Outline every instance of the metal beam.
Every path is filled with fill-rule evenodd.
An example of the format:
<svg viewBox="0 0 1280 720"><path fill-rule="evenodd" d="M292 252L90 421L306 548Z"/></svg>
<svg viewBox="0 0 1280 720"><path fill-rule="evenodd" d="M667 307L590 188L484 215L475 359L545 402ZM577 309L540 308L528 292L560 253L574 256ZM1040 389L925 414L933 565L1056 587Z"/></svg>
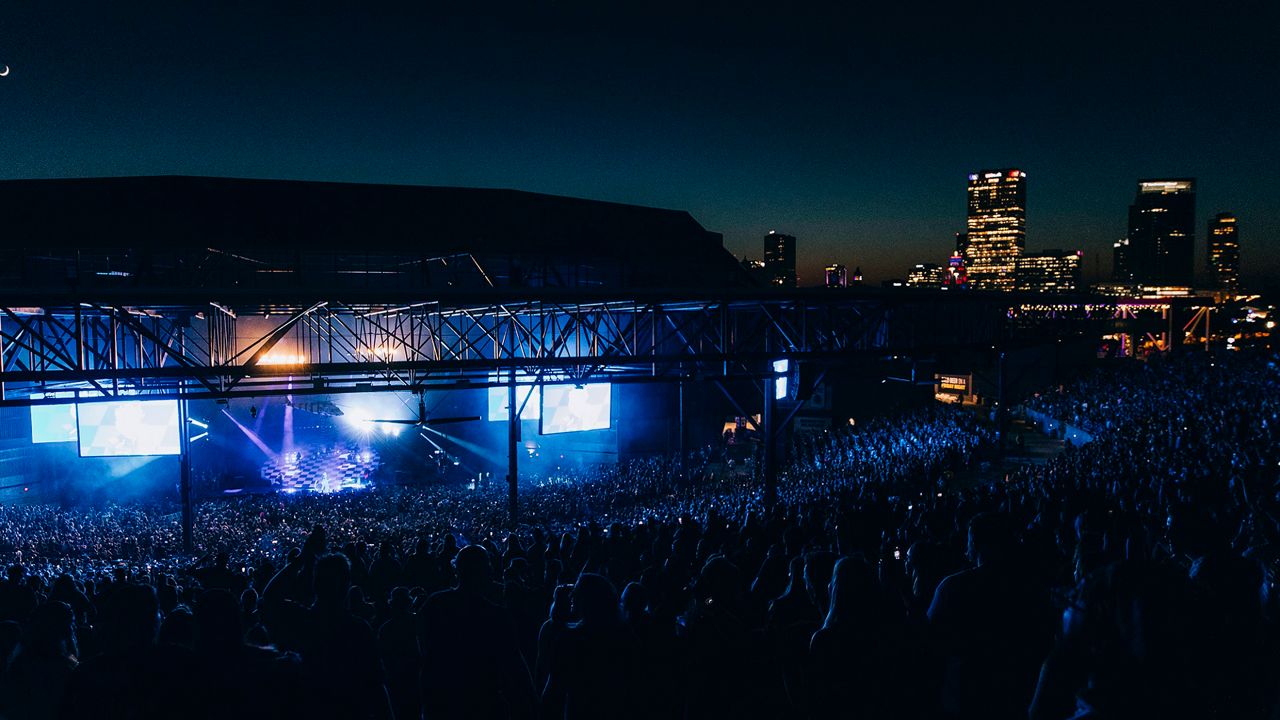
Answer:
<svg viewBox="0 0 1280 720"><path fill-rule="evenodd" d="M396 304L357 302L349 298L311 301L277 324L251 302L204 298L199 304L140 310L132 303L100 304L64 298L61 305L38 306L36 296L0 309L11 328L1 328L0 380L9 403L49 391L78 391L81 398L182 392L188 397L235 397L272 392L274 382L319 383L329 387L358 384L371 389L387 382L411 388L422 378L487 381L486 373L537 370L550 379L754 378L753 368L780 357L844 361L859 353L902 353L990 345L1008 303L963 299L955 295L906 293L903 297L838 293L699 295L651 299L557 292L501 301L475 293ZM271 364L270 352L286 339L298 349L297 363ZM111 327L96 328L106 320L85 317L84 306L107 314ZM176 349L172 343L186 333L200 341ZM273 313L288 302L271 303Z"/></svg>

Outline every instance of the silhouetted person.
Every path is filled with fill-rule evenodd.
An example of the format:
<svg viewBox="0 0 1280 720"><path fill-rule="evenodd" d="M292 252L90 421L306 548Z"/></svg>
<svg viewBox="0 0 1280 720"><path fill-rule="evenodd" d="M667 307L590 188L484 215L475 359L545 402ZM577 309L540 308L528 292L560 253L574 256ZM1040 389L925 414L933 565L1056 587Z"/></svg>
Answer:
<svg viewBox="0 0 1280 720"><path fill-rule="evenodd" d="M820 626L821 618L818 608L814 604L805 583L806 556L796 554L789 562L789 573L786 589L767 605L767 630L771 651L777 659L786 691L793 701L800 702L808 694L805 675L806 660L809 652L811 638Z"/></svg>
<svg viewBox="0 0 1280 720"><path fill-rule="evenodd" d="M785 589L781 595L769 603L768 610L769 624L771 628L783 628L798 624L805 625L809 630L809 636L817 628L821 617L806 588L804 579L805 557L797 554L789 563L789 578Z"/></svg>
<svg viewBox="0 0 1280 720"><path fill-rule="evenodd" d="M346 556L338 554L318 555L324 544L324 533L318 529L309 538L300 556L281 570L263 592L262 611L269 635L284 648L297 651L302 659L304 695L313 712L322 717L375 718L389 717L391 712L373 630L366 621L352 614L348 605L352 566ZM307 568L312 568L312 589L314 602L308 606L283 596L290 581L304 575Z"/></svg>
<svg viewBox="0 0 1280 720"><path fill-rule="evenodd" d="M1004 517L985 513L974 516L969 524L968 555L975 567L946 577L938 586L928 613L931 634L944 663L940 706L945 717L1024 718L1031 699L1040 662L1048 651L1053 627L1046 589L1037 584L1033 569L1018 565L1017 537Z"/></svg>
<svg viewBox="0 0 1280 720"><path fill-rule="evenodd" d="M401 564L397 557L397 553L392 543L384 541L380 544L379 554L369 567L369 574L368 595L380 609L384 607L390 592L399 582L402 570Z"/></svg>
<svg viewBox="0 0 1280 720"><path fill-rule="evenodd" d="M744 584L739 569L721 555L706 561L696 580L691 608L684 618L684 633L688 647L688 667L686 709L686 717L755 717L768 716L777 710L772 704L781 688L771 683L762 649L762 638L744 620L745 599L743 595Z"/></svg>
<svg viewBox="0 0 1280 720"><path fill-rule="evenodd" d="M1220 700L1212 694L1212 676L1204 670L1229 658L1203 656L1199 636L1203 627L1190 586L1175 569L1144 561L1111 564L1084 583L1075 603L1065 611L1063 636L1044 664L1029 717L1035 720L1068 717L1075 719L1160 718L1250 717L1233 713L1215 715L1211 710Z"/></svg>
<svg viewBox="0 0 1280 720"><path fill-rule="evenodd" d="M57 718L72 674L78 663L74 614L70 606L61 602L49 602L41 606L32 614L17 652L0 685L0 716L10 720L40 720Z"/></svg>
<svg viewBox="0 0 1280 720"><path fill-rule="evenodd" d="M39 603L38 597L27 581L26 568L20 564L16 564L9 567L7 571L7 581L0 584L0 621L6 620L23 621L35 610Z"/></svg>
<svg viewBox="0 0 1280 720"><path fill-rule="evenodd" d="M60 575L54 582L48 600L66 603L72 610L78 625L87 623L94 611L89 598L79 589L71 576L65 573Z"/></svg>
<svg viewBox="0 0 1280 720"><path fill-rule="evenodd" d="M391 591L388 607L389 617L378 630L378 647L387 675L387 684L396 718L418 718L421 714L421 702L418 684L421 660L421 654L417 637L417 619L412 610L412 599L407 588L397 587Z"/></svg>
<svg viewBox="0 0 1280 720"><path fill-rule="evenodd" d="M301 716L307 709L303 689L300 660L297 655L245 643L240 603L227 589L214 589L202 594L193 614L195 651L199 668L196 692L201 716L208 718L272 718Z"/></svg>
<svg viewBox="0 0 1280 720"><path fill-rule="evenodd" d="M72 675L64 714L68 717L123 718L148 718L189 716L197 705L191 691L197 680L194 658L190 650L178 646L157 644L160 624L159 609L155 592L151 587L128 583L120 580L104 601L99 620L103 652L80 663Z"/></svg>
<svg viewBox="0 0 1280 720"><path fill-rule="evenodd" d="M231 589L234 581L234 576L229 567L229 556L227 552L219 552L210 564L204 567L192 570L192 575L198 579L205 588L212 589Z"/></svg>
<svg viewBox="0 0 1280 720"><path fill-rule="evenodd" d="M427 718L448 718L483 719L533 716L535 698L527 664L520 652L513 623L505 611L488 600L491 566L488 552L483 547L472 545L459 550L454 562L457 579L455 588L435 593L427 599L418 616L418 637L424 660L421 681L423 714Z"/></svg>
<svg viewBox="0 0 1280 720"><path fill-rule="evenodd" d="M912 693L919 681L912 671L920 660L906 631L902 610L887 601L871 567L861 558L844 557L837 562L830 585L830 604L823 626L813 635L810 651L809 697L813 700L809 714L816 717L912 717L917 713L919 696Z"/></svg>
<svg viewBox="0 0 1280 720"><path fill-rule="evenodd" d="M635 717L637 708L634 690L637 656L635 639L623 623L616 590L605 577L585 572L579 576L572 592L572 614L577 618L552 646L551 672L543 693L544 715L574 719Z"/></svg>

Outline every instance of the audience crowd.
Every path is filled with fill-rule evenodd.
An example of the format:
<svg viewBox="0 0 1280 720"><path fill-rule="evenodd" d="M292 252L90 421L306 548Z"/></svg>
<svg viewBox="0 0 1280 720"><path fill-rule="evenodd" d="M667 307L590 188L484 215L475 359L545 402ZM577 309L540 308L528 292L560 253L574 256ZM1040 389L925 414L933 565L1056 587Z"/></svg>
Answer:
<svg viewBox="0 0 1280 720"><path fill-rule="evenodd" d="M177 512L163 504L74 508L27 505L0 507L0 555L10 566L0 588L0 718L189 717L420 718L1280 718L1276 572L1280 567L1280 377L1274 357L1190 354L1114 370L1037 395L1029 405L1090 430L1096 439L1038 464L999 463L995 428L969 409L942 407L861 423L792 445L775 504L766 508L759 478L702 461L684 479L671 459L648 459L585 471L521 491L521 526L508 524L505 492L445 488L391 489L336 495L264 495L205 502L196 507L200 558L182 554Z"/></svg>

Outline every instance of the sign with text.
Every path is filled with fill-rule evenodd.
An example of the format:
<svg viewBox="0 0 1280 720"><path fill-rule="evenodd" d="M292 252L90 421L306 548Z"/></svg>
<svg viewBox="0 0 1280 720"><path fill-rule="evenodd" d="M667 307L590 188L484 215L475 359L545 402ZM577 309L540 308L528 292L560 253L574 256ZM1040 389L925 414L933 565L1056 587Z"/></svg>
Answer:
<svg viewBox="0 0 1280 720"><path fill-rule="evenodd" d="M966 395L971 394L971 376L967 375L941 374L935 374L935 380L938 385L938 392L962 395Z"/></svg>

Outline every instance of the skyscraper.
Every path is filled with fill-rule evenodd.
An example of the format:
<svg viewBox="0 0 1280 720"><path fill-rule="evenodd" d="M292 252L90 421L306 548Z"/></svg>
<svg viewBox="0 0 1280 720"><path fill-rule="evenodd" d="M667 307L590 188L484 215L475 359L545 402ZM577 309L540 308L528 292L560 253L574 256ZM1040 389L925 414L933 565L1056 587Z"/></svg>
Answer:
<svg viewBox="0 0 1280 720"><path fill-rule="evenodd" d="M1120 283L1129 283L1135 280L1129 253L1129 237L1118 239L1113 245L1113 279Z"/></svg>
<svg viewBox="0 0 1280 720"><path fill-rule="evenodd" d="M928 288L935 288L943 286L944 276L944 270L935 263L919 263L907 271L906 285L911 287Z"/></svg>
<svg viewBox="0 0 1280 720"><path fill-rule="evenodd" d="M1215 287L1232 291L1239 290L1239 233L1236 217L1230 213L1219 213L1210 221L1207 234L1209 270Z"/></svg>
<svg viewBox="0 0 1280 720"><path fill-rule="evenodd" d="M830 288L844 288L848 286L848 276L847 269L843 264L836 263L827 266L825 269L825 287Z"/></svg>
<svg viewBox="0 0 1280 720"><path fill-rule="evenodd" d="M782 287L793 288L797 286L796 261L796 237L771 231L763 238L765 270L771 285Z"/></svg>
<svg viewBox="0 0 1280 720"><path fill-rule="evenodd" d="M1079 289L1083 251L1046 250L1041 252L1029 253L1018 260L1017 290L1027 292L1060 293L1074 292Z"/></svg>
<svg viewBox="0 0 1280 720"><path fill-rule="evenodd" d="M1192 178L1160 180L1140 180L1134 204L1129 207L1128 243L1124 256L1128 271L1137 283L1149 286L1176 287L1189 287L1193 285L1194 261L1195 183Z"/></svg>
<svg viewBox="0 0 1280 720"><path fill-rule="evenodd" d="M967 235L964 256L970 284L976 289L1009 291L1015 289L1017 259L1021 256L1025 243L1026 174L1018 169L982 170L969 175Z"/></svg>

